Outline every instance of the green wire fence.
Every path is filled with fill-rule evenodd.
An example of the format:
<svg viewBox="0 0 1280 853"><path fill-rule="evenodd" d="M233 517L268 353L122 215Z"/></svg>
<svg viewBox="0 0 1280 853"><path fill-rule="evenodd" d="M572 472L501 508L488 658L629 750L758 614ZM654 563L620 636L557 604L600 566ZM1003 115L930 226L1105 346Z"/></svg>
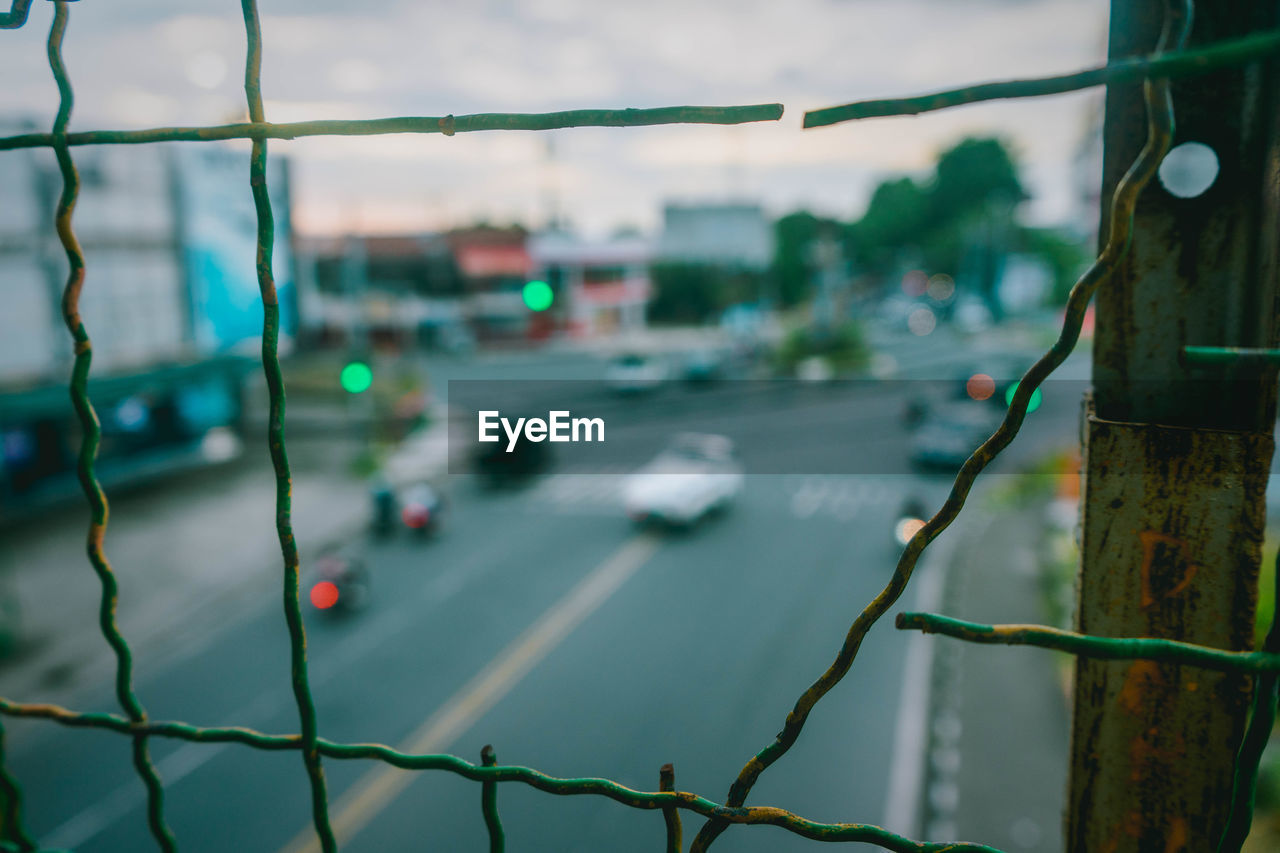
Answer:
<svg viewBox="0 0 1280 853"><path fill-rule="evenodd" d="M798 699L775 740L748 760L722 803L676 789L672 766L661 767L658 791L643 793L600 778L555 778L528 767L498 765L492 747L485 746L478 764L448 754L408 754L380 744L336 743L320 736L308 681L305 634L298 598L298 553L291 522L291 477L285 441L285 394L278 355L279 310L272 273L273 217L266 184L267 140L314 135L356 135L550 129L580 126L620 127L676 123L730 124L781 119L782 104L423 117L271 124L264 117L260 81L262 41L256 0L241 0L247 45L245 88L249 122L214 126L68 132L74 93L62 59L62 41L68 22L68 0L57 0L48 42L48 60L61 97L52 132L0 137L0 150L48 146L54 150L64 184L54 223L69 264L61 309L76 353L69 392L83 431L77 471L92 513L85 549L101 585L100 629L116 656L115 694L122 713L91 713L0 698L0 715L113 731L131 737L133 765L146 790L148 829L162 851L177 850L177 842L165 819L164 787L149 754L150 738L233 743L263 750L298 750L310 785L314 828L323 851L338 849L330 822L322 759L380 761L402 769L444 771L481 783L481 811L493 852L504 849L505 839L498 807L498 783L517 782L551 794L604 796L628 807L662 811L668 852L683 850L681 809L705 818L689 851L705 851L730 824L768 824L817 841L866 842L891 851L1000 853L979 843L916 841L866 823L819 823L782 809L744 804L759 776L795 744L813 707L846 676L867 633L902 595L925 548L955 520L978 476L1018 434L1032 394L1075 348L1089 299L1109 279L1128 247L1136 201L1171 146L1174 119L1167 78L1248 62L1280 52L1280 31L1269 31L1186 51L1192 11L1190 0L1170 0L1156 53L1060 77L983 84L912 98L860 102L808 112L805 128L877 116L905 115L993 99L1046 95L1119 81L1143 79L1148 123L1148 141L1114 192L1106 247L1071 290L1059 339L1023 376L1000 426L963 465L943 506L909 541L884 589L853 622L833 664ZM277 485L276 526L284 564L283 605L290 638L291 680L301 726L298 734L269 734L242 727L207 727L150 720L134 692L131 651L115 622L117 582L103 548L109 505L94 472L101 428L86 389L92 356L92 342L77 310L87 268L72 225L79 180L70 149L79 145L252 139L249 182L257 213L257 273L264 311L262 357L269 393L268 443ZM1280 606L1276 622L1259 653L1230 652L1173 641L1090 637L1043 627L978 625L929 614L901 614L896 625L977 642L1039 645L1090 657L1156 660L1256 675L1255 710L1238 755L1234 813L1219 850L1238 851L1249 829L1257 765L1275 718L1280 657ZM3 731L0 727L0 851L35 851L39 846L22 825L21 785L5 768ZM31 0L12 0L10 11L0 14L0 29L21 27L27 20Z"/></svg>

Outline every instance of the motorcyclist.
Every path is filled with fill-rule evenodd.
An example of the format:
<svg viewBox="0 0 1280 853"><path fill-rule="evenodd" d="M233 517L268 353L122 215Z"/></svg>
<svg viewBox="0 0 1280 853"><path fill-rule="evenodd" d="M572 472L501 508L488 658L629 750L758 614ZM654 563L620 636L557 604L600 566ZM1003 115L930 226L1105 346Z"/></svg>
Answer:
<svg viewBox="0 0 1280 853"><path fill-rule="evenodd" d="M343 556L336 551L330 550L318 557L315 564L318 581L312 586L311 597L313 605L323 610L353 611L363 609L368 603L370 592L370 572L360 559Z"/></svg>

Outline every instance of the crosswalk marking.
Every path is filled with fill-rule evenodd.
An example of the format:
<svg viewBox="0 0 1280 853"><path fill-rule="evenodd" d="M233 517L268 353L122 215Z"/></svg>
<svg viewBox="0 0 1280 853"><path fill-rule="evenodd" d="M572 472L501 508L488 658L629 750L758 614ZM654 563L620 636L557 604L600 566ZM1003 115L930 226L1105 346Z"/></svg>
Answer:
<svg viewBox="0 0 1280 853"><path fill-rule="evenodd" d="M799 520L832 520L849 523L873 506L901 501L911 487L906 478L889 476L854 475L793 475L784 477L747 477L746 492L768 503L780 500L785 502L791 516ZM627 474L619 472L561 473L544 477L531 488L523 505L535 512L613 516L622 515L621 491Z"/></svg>
<svg viewBox="0 0 1280 853"><path fill-rule="evenodd" d="M844 522L851 521L869 507L901 499L908 489L902 478L859 476L813 475L799 478L791 484L788 490L791 514L798 519L828 517Z"/></svg>

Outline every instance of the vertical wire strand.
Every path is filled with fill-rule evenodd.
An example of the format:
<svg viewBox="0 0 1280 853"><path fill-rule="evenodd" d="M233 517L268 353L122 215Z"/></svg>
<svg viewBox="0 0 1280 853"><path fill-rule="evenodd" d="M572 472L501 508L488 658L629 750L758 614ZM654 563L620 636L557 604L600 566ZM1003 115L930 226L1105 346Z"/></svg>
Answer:
<svg viewBox="0 0 1280 853"><path fill-rule="evenodd" d="M1277 703L1280 698L1280 680L1275 672L1261 673L1256 679L1252 715L1238 751L1233 787L1231 816L1218 847L1219 853L1239 853L1250 831L1254 812L1257 776L1262 755L1268 743L1277 716ZM1272 624L1262 646L1264 651L1280 653L1280 551L1278 551L1275 566L1276 573Z"/></svg>
<svg viewBox="0 0 1280 853"><path fill-rule="evenodd" d="M482 811L489 837L489 847L490 853L503 853L505 846L505 836L497 806L497 781L487 780L482 783ZM481 752L481 760L482 766L491 767L496 765L496 755L491 745L485 745Z"/></svg>
<svg viewBox="0 0 1280 853"><path fill-rule="evenodd" d="M672 807L667 807L662 809L666 832L666 853L682 853L682 824L678 808ZM675 791L674 780L674 768L672 763L666 763L660 769L659 790L663 792L671 792Z"/></svg>
<svg viewBox="0 0 1280 853"><path fill-rule="evenodd" d="M290 637L291 683L300 717L302 754L310 785L314 826L324 853L332 853L338 849L329 818L325 778L317 745L318 730L314 701L308 681L305 629L298 597L299 579L299 558L291 520L291 476L285 443L285 390L278 356L279 306L272 270L274 225L266 178L267 147L265 139L253 139L250 168L250 182L258 223L256 269L264 311L262 358L269 394L268 444L276 480L276 527L284 564L283 607ZM241 0L246 32L245 92L251 122L264 122L260 80L261 66L261 30L256 0Z"/></svg>
<svg viewBox="0 0 1280 853"><path fill-rule="evenodd" d="M1068 299L1063 327L1056 342L1022 377L1001 426L964 463L942 508L909 541L888 584L855 620L833 665L800 696L774 741L748 760L731 786L725 804L729 807L741 807L761 773L789 751L801 732L812 709L848 672L866 635L903 592L923 551L958 516L978 475L1013 440L1025 419L1030 398L1043 381L1067 358L1078 340L1085 310L1095 291L1110 277L1128 249L1136 200L1153 176L1172 143L1174 117L1168 79L1156 78L1143 83L1148 117L1148 138L1143 148L1114 191L1107 244L1091 266L1074 285ZM1191 0L1167 0L1165 24L1156 49L1157 55L1186 46L1192 19ZM730 824L722 819L710 818L702 826L690 846L690 853L703 853Z"/></svg>
<svg viewBox="0 0 1280 853"><path fill-rule="evenodd" d="M34 851L37 846L25 830L22 820L22 797L20 785L7 769L5 748L6 733L2 723L0 723L0 792L3 796L3 825L0 829L0 835L20 851Z"/></svg>
<svg viewBox="0 0 1280 853"><path fill-rule="evenodd" d="M76 471L92 513L86 546L87 556L102 585L98 625L116 657L115 693L132 723L146 723L147 715L135 693L132 681L132 653L116 624L118 582L102 547L109 516L108 502L95 473L95 463L101 436L100 422L86 391L92 356L92 344L79 312L79 299L85 276L84 256L71 224L79 189L79 179L65 138L74 100L71 83L60 53L68 19L66 0L57 0L48 42L48 60L60 94L59 108L53 130L53 147L64 184L56 212L55 225L70 266L61 304L64 320L73 338L75 356L69 393L83 432ZM146 734L138 733L132 736L132 761L146 788L148 825L162 851L177 851L176 841L164 818L164 788L150 757Z"/></svg>

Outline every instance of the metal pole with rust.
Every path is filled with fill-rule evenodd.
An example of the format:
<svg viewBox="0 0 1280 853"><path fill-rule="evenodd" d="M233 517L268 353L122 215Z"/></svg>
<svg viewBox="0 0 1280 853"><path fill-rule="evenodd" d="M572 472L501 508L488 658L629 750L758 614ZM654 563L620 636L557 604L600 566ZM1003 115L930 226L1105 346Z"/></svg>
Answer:
<svg viewBox="0 0 1280 853"><path fill-rule="evenodd" d="M1280 174L1276 62L1261 62L1172 81L1175 146L1188 141L1205 144L1217 155L1218 173L1206 191L1192 198L1175 196L1157 180L1138 199L1130 248L1114 277L1098 291L1092 400L1086 402L1077 631L1098 636L1167 638L1232 650L1251 649L1276 404L1275 360L1188 357L1185 348L1275 348L1277 207ZM1244 730L1252 682L1248 677L1150 661L1122 662L1079 658L1076 673L1066 831L1068 853L1215 851L1230 814L1235 755ZM1141 84L1109 85L1106 104L1103 198L1108 196L1147 138ZM1190 46L1275 27L1280 19L1278 4L1200 4L1196 7ZM1163 0L1112 0L1109 53L1113 58L1153 48L1166 14Z"/></svg>

